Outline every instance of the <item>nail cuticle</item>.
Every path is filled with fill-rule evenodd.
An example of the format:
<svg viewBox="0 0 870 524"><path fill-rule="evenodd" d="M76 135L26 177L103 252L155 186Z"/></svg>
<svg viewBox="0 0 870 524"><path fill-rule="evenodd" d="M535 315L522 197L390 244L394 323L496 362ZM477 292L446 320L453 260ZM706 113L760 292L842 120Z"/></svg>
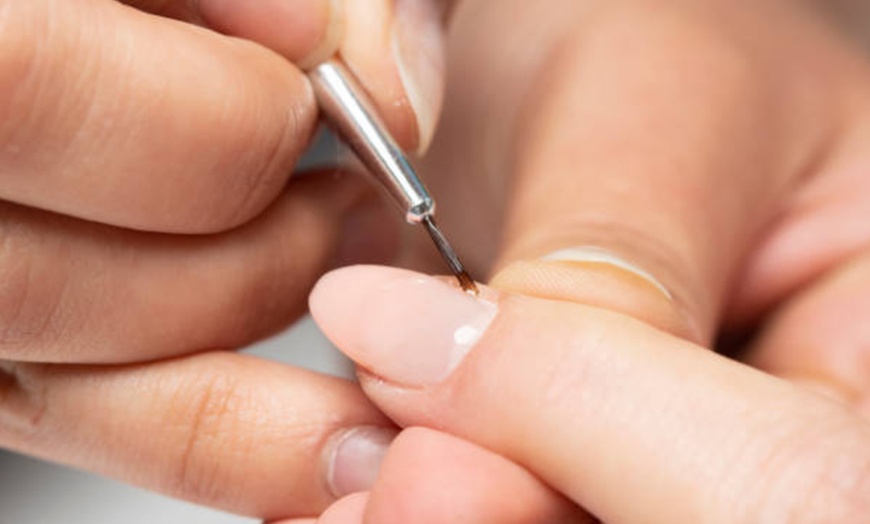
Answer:
<svg viewBox="0 0 870 524"><path fill-rule="evenodd" d="M581 247L558 250L540 258L542 262L588 264L600 264L607 265L634 275L649 283L670 301L674 302L674 295L663 283L649 272L634 264L610 250L594 246L581 246Z"/></svg>

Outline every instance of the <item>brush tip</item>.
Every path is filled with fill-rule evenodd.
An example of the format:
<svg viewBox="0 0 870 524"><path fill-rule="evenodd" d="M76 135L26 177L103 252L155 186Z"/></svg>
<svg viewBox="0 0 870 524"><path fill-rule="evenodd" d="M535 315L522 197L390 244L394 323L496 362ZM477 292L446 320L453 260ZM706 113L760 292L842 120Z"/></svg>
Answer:
<svg viewBox="0 0 870 524"><path fill-rule="evenodd" d="M456 277L461 287L465 292L475 296L479 295L479 288L466 270L464 266L442 232L437 226L432 216L427 216L422 220L425 226L436 247Z"/></svg>

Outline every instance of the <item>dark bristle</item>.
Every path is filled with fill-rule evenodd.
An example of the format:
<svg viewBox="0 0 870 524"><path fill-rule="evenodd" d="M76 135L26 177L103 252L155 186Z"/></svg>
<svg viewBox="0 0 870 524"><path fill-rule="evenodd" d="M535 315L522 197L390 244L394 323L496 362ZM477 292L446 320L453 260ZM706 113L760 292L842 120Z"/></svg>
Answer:
<svg viewBox="0 0 870 524"><path fill-rule="evenodd" d="M479 296L479 290L476 284L467 271L464 271L457 275L456 275L459 282L461 288L466 292L474 296Z"/></svg>
<svg viewBox="0 0 870 524"><path fill-rule="evenodd" d="M425 226L436 247L456 277L462 289L466 292L475 296L479 294L479 290L477 286L462 264L457 255L441 231L436 225L432 216L427 216L422 220Z"/></svg>

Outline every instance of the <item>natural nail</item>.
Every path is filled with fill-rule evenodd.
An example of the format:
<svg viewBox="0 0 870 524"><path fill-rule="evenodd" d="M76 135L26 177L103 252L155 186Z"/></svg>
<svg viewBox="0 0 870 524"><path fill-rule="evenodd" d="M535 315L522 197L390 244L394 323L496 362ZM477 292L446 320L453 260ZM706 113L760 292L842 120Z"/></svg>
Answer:
<svg viewBox="0 0 870 524"><path fill-rule="evenodd" d="M397 0L395 5L396 13L393 29L393 51L408 100L416 115L418 132L418 153L422 155L428 148L434 134L442 102L445 77L444 37L440 10L434 0Z"/></svg>
<svg viewBox="0 0 870 524"><path fill-rule="evenodd" d="M386 454L390 444L397 434L394 430L377 427L357 427L343 432L334 437L334 442L328 451L328 484L335 497L339 498L349 494L370 489L376 480L381 464Z"/></svg>

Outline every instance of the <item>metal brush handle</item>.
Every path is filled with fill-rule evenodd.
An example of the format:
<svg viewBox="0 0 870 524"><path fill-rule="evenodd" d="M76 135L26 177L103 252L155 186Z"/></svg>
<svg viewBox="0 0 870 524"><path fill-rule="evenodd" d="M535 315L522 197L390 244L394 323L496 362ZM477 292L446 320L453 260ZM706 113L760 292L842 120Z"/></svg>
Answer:
<svg viewBox="0 0 870 524"><path fill-rule="evenodd" d="M403 152L386 128L365 91L348 68L339 59L331 59L308 72L319 105L332 128L352 150L371 173L386 188L405 214L407 220L412 223L419 223L434 214L435 203Z"/></svg>

